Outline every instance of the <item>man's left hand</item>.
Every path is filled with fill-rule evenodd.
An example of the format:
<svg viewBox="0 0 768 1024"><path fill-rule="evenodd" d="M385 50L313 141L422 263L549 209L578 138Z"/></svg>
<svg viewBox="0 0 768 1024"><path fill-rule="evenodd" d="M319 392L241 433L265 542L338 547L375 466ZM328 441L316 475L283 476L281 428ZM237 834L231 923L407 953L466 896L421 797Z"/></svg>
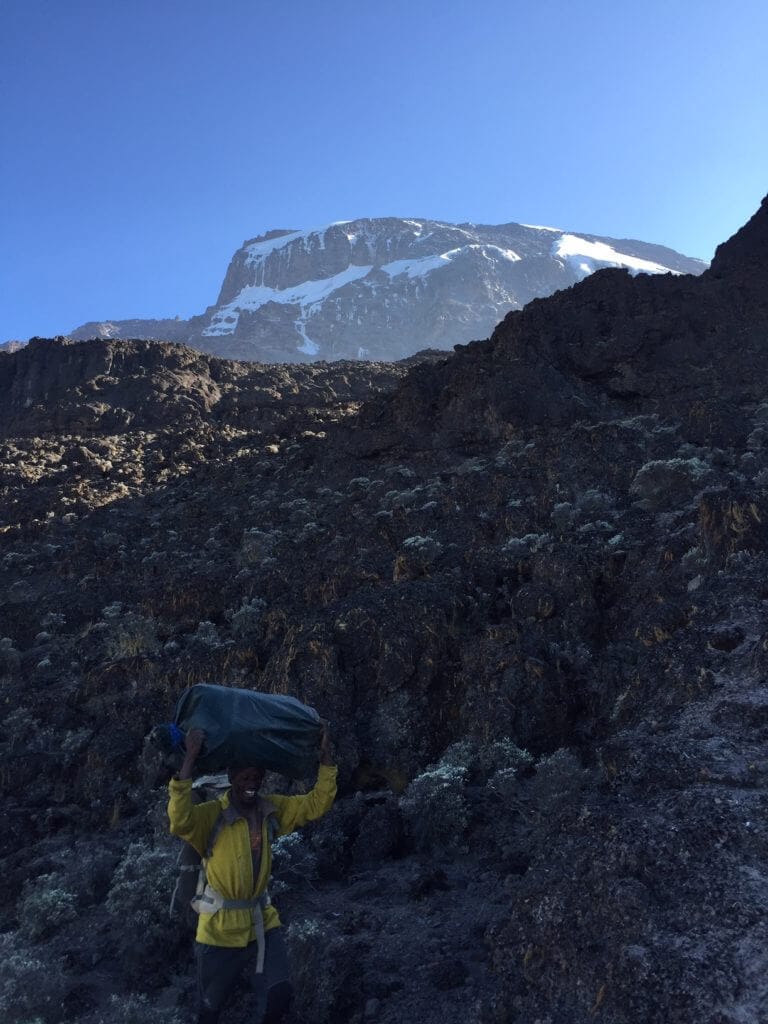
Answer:
<svg viewBox="0 0 768 1024"><path fill-rule="evenodd" d="M322 730L319 760L322 765L331 766L334 764L333 753L333 746L328 721L322 720Z"/></svg>

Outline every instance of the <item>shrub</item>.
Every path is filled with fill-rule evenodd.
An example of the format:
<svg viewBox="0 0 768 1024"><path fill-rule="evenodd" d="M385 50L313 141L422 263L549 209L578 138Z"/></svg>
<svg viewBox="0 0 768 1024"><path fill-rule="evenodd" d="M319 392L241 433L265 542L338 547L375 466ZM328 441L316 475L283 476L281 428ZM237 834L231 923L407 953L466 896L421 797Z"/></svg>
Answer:
<svg viewBox="0 0 768 1024"><path fill-rule="evenodd" d="M318 863L316 854L306 840L296 832L280 837L273 843L273 881L270 886L271 892L275 895L287 890L310 886L317 874Z"/></svg>
<svg viewBox="0 0 768 1024"><path fill-rule="evenodd" d="M52 731L43 727L27 708L21 706L10 712L0 724L0 756L4 754L20 754L25 756L44 751L49 747L52 737Z"/></svg>
<svg viewBox="0 0 768 1024"><path fill-rule="evenodd" d="M687 571L696 573L707 565L707 560L704 552L699 546L695 546L688 549L683 555L681 559L681 567Z"/></svg>
<svg viewBox="0 0 768 1024"><path fill-rule="evenodd" d="M265 601L257 597L244 599L239 610L227 612L227 617L230 621L232 636L239 638L246 638L255 634L260 626L267 606Z"/></svg>
<svg viewBox="0 0 768 1024"><path fill-rule="evenodd" d="M513 872L523 868L533 861L548 857L552 833L558 832L582 810L583 791L590 774L583 769L576 755L564 748L540 760L532 777L522 777L512 768L501 768L491 777L489 788L504 800L505 812L494 817L491 823L493 842Z"/></svg>
<svg viewBox="0 0 768 1024"><path fill-rule="evenodd" d="M117 916L124 917L128 914L134 917L140 924L151 926L158 913L166 909L170 891L168 886L175 878L176 859L174 850L147 846L140 841L131 844L115 871L107 897L106 906L109 912Z"/></svg>
<svg viewBox="0 0 768 1024"><path fill-rule="evenodd" d="M206 620L198 623L197 629L195 633L186 635L186 639L194 645L204 648L215 648L221 645L221 639L214 623L210 621Z"/></svg>
<svg viewBox="0 0 768 1024"><path fill-rule="evenodd" d="M395 465L395 466L388 467L384 470L384 474L386 477L391 479L396 477L404 481L413 480L416 475L414 471L408 467Z"/></svg>
<svg viewBox="0 0 768 1024"><path fill-rule="evenodd" d="M471 457L458 464L454 469L455 474L459 476L467 476L472 474L484 472L487 467L488 463L486 459L479 457Z"/></svg>
<svg viewBox="0 0 768 1024"><path fill-rule="evenodd" d="M21 665L21 654L14 646L12 638L4 637L0 639L0 671L4 674L11 674L17 671Z"/></svg>
<svg viewBox="0 0 768 1024"><path fill-rule="evenodd" d="M651 461L642 466L635 476L630 489L630 493L643 500L653 509L672 508L691 500L694 496L706 483L711 474L711 468L699 458L694 457L687 459L676 458L665 461Z"/></svg>
<svg viewBox="0 0 768 1024"><path fill-rule="evenodd" d="M357 827L358 816L353 801L343 801L336 804L333 815L327 815L313 825L310 834L310 841L316 857L317 871L320 876L345 880L349 862L349 854L350 836Z"/></svg>
<svg viewBox="0 0 768 1024"><path fill-rule="evenodd" d="M111 995L109 1002L109 1010L105 1015L103 1012L94 1018L93 1024L183 1024L183 1019L177 1011L170 1011L165 1007L153 1005L146 995L132 993L125 996Z"/></svg>
<svg viewBox="0 0 768 1024"><path fill-rule="evenodd" d="M468 739L455 742L446 748L438 763L442 767L454 768L465 771L466 774L471 771L477 762L478 754L477 744L473 741Z"/></svg>
<svg viewBox="0 0 768 1024"><path fill-rule="evenodd" d="M505 803L508 803L516 797L519 788L518 773L515 769L501 769L492 775L488 782L488 787L491 792L502 798Z"/></svg>
<svg viewBox="0 0 768 1024"><path fill-rule="evenodd" d="M415 506L420 499L423 493L423 489L419 487L413 489L403 491L391 490L385 493L383 497L383 502L389 509L408 508Z"/></svg>
<svg viewBox="0 0 768 1024"><path fill-rule="evenodd" d="M17 909L20 933L30 940L35 941L52 934L63 924L74 919L77 915L76 909L77 901L75 894L69 890L63 877L57 873L50 873L27 881L24 885Z"/></svg>
<svg viewBox="0 0 768 1024"><path fill-rule="evenodd" d="M603 512L613 507L614 502L610 495L597 489L590 488L579 495L576 500L576 507L580 512L589 514Z"/></svg>
<svg viewBox="0 0 768 1024"><path fill-rule="evenodd" d="M280 531L275 530L267 532L262 531L257 528L244 529L239 556L240 563L245 566L254 565L271 556L281 535Z"/></svg>
<svg viewBox="0 0 768 1024"><path fill-rule="evenodd" d="M551 543L552 539L550 533L537 534L531 533L521 537L515 537L508 539L502 547L502 553L514 559L525 558L532 554L540 551Z"/></svg>
<svg viewBox="0 0 768 1024"><path fill-rule="evenodd" d="M74 730L68 730L64 735L61 741L61 749L63 764L68 766L74 762L90 742L93 736L93 730L86 728Z"/></svg>
<svg viewBox="0 0 768 1024"><path fill-rule="evenodd" d="M441 543L434 538L415 535L403 541L401 552L396 560L393 573L394 582L405 579L412 579L428 574L430 569L439 558L443 550Z"/></svg>
<svg viewBox="0 0 768 1024"><path fill-rule="evenodd" d="M358 831L351 848L352 862L356 865L373 865L393 855L399 845L402 834L402 823L397 799L391 794L368 803L362 794L358 794L357 805L360 816Z"/></svg>
<svg viewBox="0 0 768 1024"><path fill-rule="evenodd" d="M748 435L746 442L746 447L751 451L760 451L768 446L768 431L765 426L759 426Z"/></svg>
<svg viewBox="0 0 768 1024"><path fill-rule="evenodd" d="M143 975L145 969L159 958L166 960L169 945L173 945L180 939L178 922L169 918L169 905L177 874L176 851L171 847L150 847L140 841L130 845L114 873L105 903L106 909L115 920L115 945L129 976Z"/></svg>
<svg viewBox="0 0 768 1024"><path fill-rule="evenodd" d="M300 1016L317 1024L324 1024L328 1021L336 999L336 987L334 981L339 971L329 971L328 964L336 961L330 956L330 938L327 930L315 921L309 919L293 923L285 929L285 939L292 967L294 994L294 1008Z"/></svg>
<svg viewBox="0 0 768 1024"><path fill-rule="evenodd" d="M426 852L442 847L450 848L458 845L468 824L468 806L464 793L464 787L467 775L467 768L450 761L442 761L427 770L413 780L405 791L400 804L407 828L419 851Z"/></svg>
<svg viewBox="0 0 768 1024"><path fill-rule="evenodd" d="M526 797L530 807L539 819L555 819L570 805L577 804L587 776L578 758L572 751L561 748L539 762L534 776L527 784Z"/></svg>
<svg viewBox="0 0 768 1024"><path fill-rule="evenodd" d="M571 527L573 520L574 508L571 502L561 502L554 505L551 515L551 521L555 530L562 532L567 530Z"/></svg>
<svg viewBox="0 0 768 1024"><path fill-rule="evenodd" d="M465 773L465 781L487 784L490 790L508 799L517 794L520 776L530 771L534 763L533 756L506 737L498 740L482 743L472 740L462 740L448 747L439 761L441 767Z"/></svg>
<svg viewBox="0 0 768 1024"><path fill-rule="evenodd" d="M367 493L371 486L371 482L369 478L362 476L353 478L348 483L347 488L348 492L359 495Z"/></svg>
<svg viewBox="0 0 768 1024"><path fill-rule="evenodd" d="M123 615L113 610L120 608L119 602L107 608L103 613L111 627L106 637L105 652L110 659L128 658L143 654L155 652L159 645L155 621L131 611Z"/></svg>
<svg viewBox="0 0 768 1024"><path fill-rule="evenodd" d="M0 934L0 1019L9 1024L34 1024L39 1021L55 1023L63 1021L62 1002L68 991L68 985L61 961L50 957L39 958L17 933Z"/></svg>
<svg viewBox="0 0 768 1024"><path fill-rule="evenodd" d="M66 623L66 618L64 614L57 612L48 612L41 620L41 625L44 629L56 631L62 628Z"/></svg>
<svg viewBox="0 0 768 1024"><path fill-rule="evenodd" d="M518 792L520 776L532 767L534 759L528 752L520 748L509 739L504 738L480 749L479 758L481 769L490 775L488 782L489 789L507 802L514 798Z"/></svg>

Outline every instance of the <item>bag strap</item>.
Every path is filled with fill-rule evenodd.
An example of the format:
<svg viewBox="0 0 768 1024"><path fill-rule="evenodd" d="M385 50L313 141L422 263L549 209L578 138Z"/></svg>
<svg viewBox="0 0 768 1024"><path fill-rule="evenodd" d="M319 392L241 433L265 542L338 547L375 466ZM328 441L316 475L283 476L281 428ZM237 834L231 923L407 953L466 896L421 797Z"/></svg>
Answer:
<svg viewBox="0 0 768 1024"><path fill-rule="evenodd" d="M220 805L218 814L213 824L211 829L203 858L204 861L208 861L212 854L216 843L223 827L225 823L223 810Z"/></svg>
<svg viewBox="0 0 768 1024"><path fill-rule="evenodd" d="M224 811L220 806L219 812L213 824L211 829L203 858L206 861L210 859L219 836L225 824ZM280 823L275 813L271 812L267 817L267 835L270 845L274 842L278 835L280 830Z"/></svg>
<svg viewBox="0 0 768 1024"><path fill-rule="evenodd" d="M267 818L267 835L270 846L275 842L280 830L280 823L275 812L271 812Z"/></svg>

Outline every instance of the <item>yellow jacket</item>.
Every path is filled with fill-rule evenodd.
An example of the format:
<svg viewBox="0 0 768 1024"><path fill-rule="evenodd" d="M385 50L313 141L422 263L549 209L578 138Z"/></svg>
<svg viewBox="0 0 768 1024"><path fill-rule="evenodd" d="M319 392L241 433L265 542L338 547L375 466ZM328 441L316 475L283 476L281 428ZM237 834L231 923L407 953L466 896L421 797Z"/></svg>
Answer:
<svg viewBox="0 0 768 1024"><path fill-rule="evenodd" d="M316 784L308 794L294 796L270 795L269 800L262 800L262 851L258 876L254 879L248 822L230 805L229 792L219 799L195 805L191 801L192 781L172 779L169 784L169 804L170 832L191 844L200 855L204 857L212 826L222 814L224 821L206 866L207 881L227 900L252 900L265 892L271 872L272 855L269 839L268 817L275 815L278 825L277 835L284 835L325 814L332 805L336 794L337 767L320 765ZM199 914L196 936L197 942L226 947L243 947L257 937L251 910L223 909L213 914ZM280 920L276 908L270 905L263 912L265 930L280 926Z"/></svg>

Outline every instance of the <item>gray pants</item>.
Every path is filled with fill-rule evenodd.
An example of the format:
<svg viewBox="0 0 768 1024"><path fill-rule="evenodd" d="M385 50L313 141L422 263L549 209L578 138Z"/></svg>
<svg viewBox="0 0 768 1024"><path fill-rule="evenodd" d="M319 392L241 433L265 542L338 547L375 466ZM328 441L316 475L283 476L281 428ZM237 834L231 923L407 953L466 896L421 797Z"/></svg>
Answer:
<svg viewBox="0 0 768 1024"><path fill-rule="evenodd" d="M254 996L255 1008L253 1024L271 1024L282 1017L288 1006L292 992L286 948L280 927L266 932L264 970L262 974L255 973L258 947L255 941L245 947L231 948L214 946L195 942L197 968L198 1002L199 1009L198 1024L216 1024L223 1005L240 981L250 988Z"/></svg>

